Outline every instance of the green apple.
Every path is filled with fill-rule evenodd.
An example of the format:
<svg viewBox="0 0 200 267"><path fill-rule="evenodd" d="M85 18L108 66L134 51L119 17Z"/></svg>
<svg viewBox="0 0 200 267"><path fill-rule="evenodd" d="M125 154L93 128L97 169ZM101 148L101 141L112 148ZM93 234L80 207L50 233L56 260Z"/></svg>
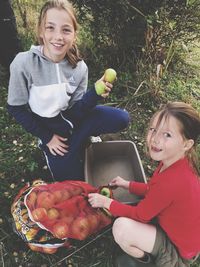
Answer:
<svg viewBox="0 0 200 267"><path fill-rule="evenodd" d="M104 82L100 80L95 83L95 88L97 95L101 95L105 93L105 90L106 86Z"/></svg>
<svg viewBox="0 0 200 267"><path fill-rule="evenodd" d="M104 74L104 77L105 81L110 82L108 83L113 83L115 81L117 74L115 70L111 68L110 68L106 69L106 70Z"/></svg>
<svg viewBox="0 0 200 267"><path fill-rule="evenodd" d="M110 198L111 197L111 193L109 188L105 187L104 187L100 190L100 194Z"/></svg>
<svg viewBox="0 0 200 267"><path fill-rule="evenodd" d="M109 198L113 197L112 196L112 191L107 187L102 187L100 191L100 194ZM106 215L111 216L112 216L110 212L105 208L102 208L102 210Z"/></svg>

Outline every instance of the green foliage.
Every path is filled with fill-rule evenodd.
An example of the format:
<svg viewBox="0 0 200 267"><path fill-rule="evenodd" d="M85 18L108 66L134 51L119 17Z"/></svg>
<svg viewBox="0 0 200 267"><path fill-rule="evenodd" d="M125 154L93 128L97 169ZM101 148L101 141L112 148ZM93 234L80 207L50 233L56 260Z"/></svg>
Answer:
<svg viewBox="0 0 200 267"><path fill-rule="evenodd" d="M23 45L24 50L26 50L30 49L31 45L36 43L36 29L39 12L40 9L44 2L45 1L39 0L32 1L24 0L13 0L12 3L15 13L19 35L22 42L22 47Z"/></svg>
<svg viewBox="0 0 200 267"><path fill-rule="evenodd" d="M115 1L110 1L106 0L102 1L95 1L89 0L85 1L75 0L72 2L75 3L79 13L79 19L84 28L85 21L87 21L87 25L90 29L93 46L90 48L88 45L87 50L89 54L88 61L89 66L95 62L98 63L96 67L96 72L109 66L113 66L118 70L124 70L128 68L128 66L133 69L135 64L136 57L140 51L145 41L144 34L146 27L146 15L152 12L158 4L158 1L142 1L132 1L128 0L124 1L119 0Z"/></svg>

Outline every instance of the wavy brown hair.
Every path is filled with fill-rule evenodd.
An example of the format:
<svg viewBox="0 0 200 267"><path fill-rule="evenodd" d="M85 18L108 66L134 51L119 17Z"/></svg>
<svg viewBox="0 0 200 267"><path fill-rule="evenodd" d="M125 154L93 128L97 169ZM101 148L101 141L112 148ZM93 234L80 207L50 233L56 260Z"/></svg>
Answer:
<svg viewBox="0 0 200 267"><path fill-rule="evenodd" d="M199 176L200 174L200 168L199 163L198 156L196 152L196 147L199 139L200 133L200 114L190 105L183 102L170 102L166 104L161 106L159 110L154 114L150 121L150 126L154 119L158 114L158 118L157 127L164 118L165 120L170 116L172 116L178 120L180 124L180 128L183 138L187 139L187 140L191 139L194 141L194 145L192 147L188 152L187 155L186 155L192 165L196 171Z"/></svg>
<svg viewBox="0 0 200 267"><path fill-rule="evenodd" d="M54 8L66 11L72 20L75 33L78 29L78 22L77 24L76 14L74 9L72 5L69 1L65 0L50 0L46 2L41 9L38 22L37 29L37 37L39 44L43 45L43 41L41 37L40 38L41 27L43 26L46 16L47 11L50 9ZM69 51L66 55L66 57L70 64L75 68L77 65L78 61L82 60L81 56L80 56L78 48L76 44L75 42Z"/></svg>

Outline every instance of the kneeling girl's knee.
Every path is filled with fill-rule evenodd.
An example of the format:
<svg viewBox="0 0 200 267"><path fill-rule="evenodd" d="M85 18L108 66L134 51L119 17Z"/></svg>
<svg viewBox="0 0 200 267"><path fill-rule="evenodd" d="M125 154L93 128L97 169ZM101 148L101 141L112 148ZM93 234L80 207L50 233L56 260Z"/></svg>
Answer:
<svg viewBox="0 0 200 267"><path fill-rule="evenodd" d="M117 218L114 223L113 226L112 231L115 242L119 244L122 240L124 236L124 232L126 227L126 218L120 217L121 218Z"/></svg>

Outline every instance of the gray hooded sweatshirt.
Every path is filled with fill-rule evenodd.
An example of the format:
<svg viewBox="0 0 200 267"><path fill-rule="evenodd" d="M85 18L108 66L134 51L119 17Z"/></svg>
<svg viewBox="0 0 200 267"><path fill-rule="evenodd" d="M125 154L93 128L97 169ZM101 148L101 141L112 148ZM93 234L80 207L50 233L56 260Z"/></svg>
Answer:
<svg viewBox="0 0 200 267"><path fill-rule="evenodd" d="M77 122L81 120L87 112L93 108L101 98L94 89L86 92L88 80L88 69L84 61L82 60L78 62L76 67L73 69L69 62L65 59L58 63L54 63L43 55L41 46L33 46L29 51L19 53L13 61L10 68L10 78L8 94L8 111L16 120L20 124L29 132L41 139L44 144L48 143L54 134L65 136L67 131L69 132Z"/></svg>
<svg viewBox="0 0 200 267"><path fill-rule="evenodd" d="M51 61L42 54L42 46L32 46L30 50L26 52L22 52L18 54L10 66L11 72L8 95L8 105L23 105L28 103L32 111L42 117L53 117L59 114L61 111L71 107L76 101L82 98L87 89L88 77L88 69L84 61L79 61L76 68L72 68L69 62L65 59L58 63L55 63Z"/></svg>

